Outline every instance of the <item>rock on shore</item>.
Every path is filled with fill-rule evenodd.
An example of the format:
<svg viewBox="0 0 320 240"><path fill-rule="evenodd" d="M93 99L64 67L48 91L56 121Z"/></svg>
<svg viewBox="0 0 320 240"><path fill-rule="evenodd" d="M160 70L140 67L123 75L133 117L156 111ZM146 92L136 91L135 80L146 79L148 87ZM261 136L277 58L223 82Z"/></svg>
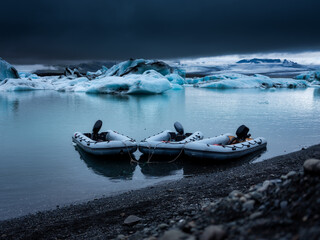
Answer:
<svg viewBox="0 0 320 240"><path fill-rule="evenodd" d="M158 227L152 229L148 228L148 232L155 233L153 237L159 236L162 240L187 239L214 240L233 239L320 239L320 172L315 163L313 170L308 169L305 173L292 171L278 179L267 180L262 183L251 186L249 190L243 193L234 189L228 196L209 203L201 208L186 216L177 222L173 219L169 230L165 231ZM150 239L151 234L147 234L144 229L126 237L126 239ZM313 159L312 162L320 163L320 160ZM310 175L310 172L317 174Z"/></svg>

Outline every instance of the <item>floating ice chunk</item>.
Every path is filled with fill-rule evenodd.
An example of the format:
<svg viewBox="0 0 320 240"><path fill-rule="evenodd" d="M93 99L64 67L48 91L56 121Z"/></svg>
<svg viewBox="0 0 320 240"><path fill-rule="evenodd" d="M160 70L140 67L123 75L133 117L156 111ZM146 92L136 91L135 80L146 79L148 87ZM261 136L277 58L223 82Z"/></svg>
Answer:
<svg viewBox="0 0 320 240"><path fill-rule="evenodd" d="M171 86L172 88L170 89L175 90L180 90L184 89L183 86L182 86L178 84L171 84Z"/></svg>
<svg viewBox="0 0 320 240"><path fill-rule="evenodd" d="M2 81L7 78L19 78L19 75L16 69L10 64L1 58L0 59L0 81Z"/></svg>
<svg viewBox="0 0 320 240"><path fill-rule="evenodd" d="M102 66L102 68L95 72L89 72L89 70L86 74L86 77L91 80L97 78L102 75L105 75L108 70L108 68L104 66Z"/></svg>
<svg viewBox="0 0 320 240"><path fill-rule="evenodd" d="M318 85L320 81L320 71L309 71L311 72L304 73L299 75L294 78L299 79L305 80L312 83L313 85L315 85L313 84Z"/></svg>
<svg viewBox="0 0 320 240"><path fill-rule="evenodd" d="M181 76L175 73L170 74L165 76L172 84L184 85L186 82Z"/></svg>
<svg viewBox="0 0 320 240"><path fill-rule="evenodd" d="M190 78L186 79L186 82L189 84L194 84L198 83L209 82L217 80L233 79L244 78L242 77L247 77L246 75L235 73L229 73L225 74L219 74L211 75L200 78L196 78L192 79Z"/></svg>
<svg viewBox="0 0 320 240"><path fill-rule="evenodd" d="M157 93L162 93L170 89L171 89L171 85L167 78L165 77L161 74L160 73L153 70L149 70L140 75L133 75L133 74L126 77L124 78L133 82L128 92L130 94Z"/></svg>
<svg viewBox="0 0 320 240"><path fill-rule="evenodd" d="M306 81L302 80L298 80L287 78L271 78L261 75L257 74L253 76L239 75L230 77L224 74L223 79L219 79L209 81L198 84L199 87L205 88L228 89L232 88L236 89L237 88L273 88L271 87L278 88L304 88L309 85ZM222 76L219 74L219 78Z"/></svg>
<svg viewBox="0 0 320 240"><path fill-rule="evenodd" d="M56 79L51 80L51 84L52 84L55 90L60 91L68 91L66 92L72 91L76 91L77 88L85 83L89 82L89 79L85 77L81 77L72 79L65 77L64 78Z"/></svg>
<svg viewBox="0 0 320 240"><path fill-rule="evenodd" d="M107 70L105 74L109 76L124 76L130 74L141 74L148 70L154 70L162 74L163 75L167 75L171 73L172 72L172 68L167 64L161 61L152 60L136 59L137 60L130 59L132 60L125 61L115 65L108 70Z"/></svg>
<svg viewBox="0 0 320 240"><path fill-rule="evenodd" d="M130 94L158 94L170 89L171 85L169 81L163 76L159 73L153 70L150 70L143 73L142 75L138 74L131 74L123 77L113 76L108 76L98 79L88 82L90 83L82 84L76 86L75 91L84 91L88 93L121 93L119 92Z"/></svg>
<svg viewBox="0 0 320 240"><path fill-rule="evenodd" d="M54 89L52 85L45 80L43 79L30 79L26 78L20 79L14 79L10 78L0 82L0 90L5 91L20 91L39 90L50 90Z"/></svg>
<svg viewBox="0 0 320 240"><path fill-rule="evenodd" d="M172 88L168 79L161 74L153 70L149 70L141 74L130 74L123 77L113 76L106 76L91 80L86 77L73 78L67 77L42 77L34 78L10 79L0 82L0 91L16 91L39 90L43 90L47 89L61 91L76 92L99 93L115 93L138 94L156 94L161 93Z"/></svg>
<svg viewBox="0 0 320 240"><path fill-rule="evenodd" d="M27 72L20 72L18 73L20 78L26 78L33 79L37 79L40 77L38 75Z"/></svg>

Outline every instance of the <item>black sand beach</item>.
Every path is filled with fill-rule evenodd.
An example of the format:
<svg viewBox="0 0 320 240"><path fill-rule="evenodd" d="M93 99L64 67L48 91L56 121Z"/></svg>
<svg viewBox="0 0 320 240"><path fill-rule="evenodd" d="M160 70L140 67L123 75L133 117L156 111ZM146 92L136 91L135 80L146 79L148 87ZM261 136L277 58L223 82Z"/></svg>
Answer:
<svg viewBox="0 0 320 240"><path fill-rule="evenodd" d="M0 239L147 239L320 239L320 233L320 180L319 175L311 175L303 172L303 164L306 159L315 158L320 159L320 145L316 145L303 150L274 158L255 164L245 163L239 166L234 166L224 170L187 177L177 181L165 183L140 190L132 191L116 196L99 199L83 204L70 206L10 220L0 222ZM127 219L131 215L135 216Z"/></svg>

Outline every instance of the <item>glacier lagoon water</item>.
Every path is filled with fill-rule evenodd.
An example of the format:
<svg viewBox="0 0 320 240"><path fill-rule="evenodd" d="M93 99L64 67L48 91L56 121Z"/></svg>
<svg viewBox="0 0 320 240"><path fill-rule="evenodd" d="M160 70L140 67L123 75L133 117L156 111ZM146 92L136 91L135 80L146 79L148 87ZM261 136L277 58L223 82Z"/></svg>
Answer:
<svg viewBox="0 0 320 240"><path fill-rule="evenodd" d="M10 92L0 93L0 131L2 138L0 149L0 219L5 219L76 202L80 202L121 192L140 188L167 180L178 179L197 172L197 168L182 164L134 165L127 163L116 164L105 162L98 162L93 159L81 157L72 144L71 137L75 131L90 131L95 121L100 118L104 123L102 130L112 129L130 136L139 141L148 136L166 129L173 129L174 121L180 121L187 132L201 130L207 137L229 132L233 133L242 123L249 127L253 136L264 136L268 141L267 151L251 161L256 162L278 155L298 150L304 147L319 143L320 88L263 90L259 89L224 90L213 90L187 87L183 90L175 91L171 90L161 95L136 96L99 95L80 93L62 93L54 91ZM210 166L209 171L213 171L216 166Z"/></svg>

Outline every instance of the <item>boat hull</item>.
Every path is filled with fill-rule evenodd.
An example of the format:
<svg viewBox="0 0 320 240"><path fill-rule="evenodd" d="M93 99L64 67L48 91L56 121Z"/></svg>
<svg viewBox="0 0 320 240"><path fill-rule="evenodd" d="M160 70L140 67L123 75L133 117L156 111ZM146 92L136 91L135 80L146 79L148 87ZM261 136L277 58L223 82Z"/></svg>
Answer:
<svg viewBox="0 0 320 240"><path fill-rule="evenodd" d="M184 146L189 142L195 141L199 140L203 138L203 134L200 132L196 132L181 141L175 142L171 142L170 139L170 130L166 130L162 132L146 139L145 140L140 142L139 147L139 151L147 155L155 155L172 156L176 156L182 153L183 151Z"/></svg>
<svg viewBox="0 0 320 240"><path fill-rule="evenodd" d="M137 143L132 139L116 132L110 130L106 132L112 136L112 140L99 142L100 141L95 141L89 138L83 134L78 132L75 133L72 138L74 142L80 148L87 153L97 156L108 156L125 155L133 153L137 150Z"/></svg>
<svg viewBox="0 0 320 240"><path fill-rule="evenodd" d="M225 134L214 138L206 139L197 142L189 143L185 146L184 151L185 155L192 158L211 159L216 161L220 161L240 158L253 153L262 149L266 148L267 142L264 138L260 137L244 142L231 145L225 145L221 144L225 138L225 140L229 139L230 134Z"/></svg>

